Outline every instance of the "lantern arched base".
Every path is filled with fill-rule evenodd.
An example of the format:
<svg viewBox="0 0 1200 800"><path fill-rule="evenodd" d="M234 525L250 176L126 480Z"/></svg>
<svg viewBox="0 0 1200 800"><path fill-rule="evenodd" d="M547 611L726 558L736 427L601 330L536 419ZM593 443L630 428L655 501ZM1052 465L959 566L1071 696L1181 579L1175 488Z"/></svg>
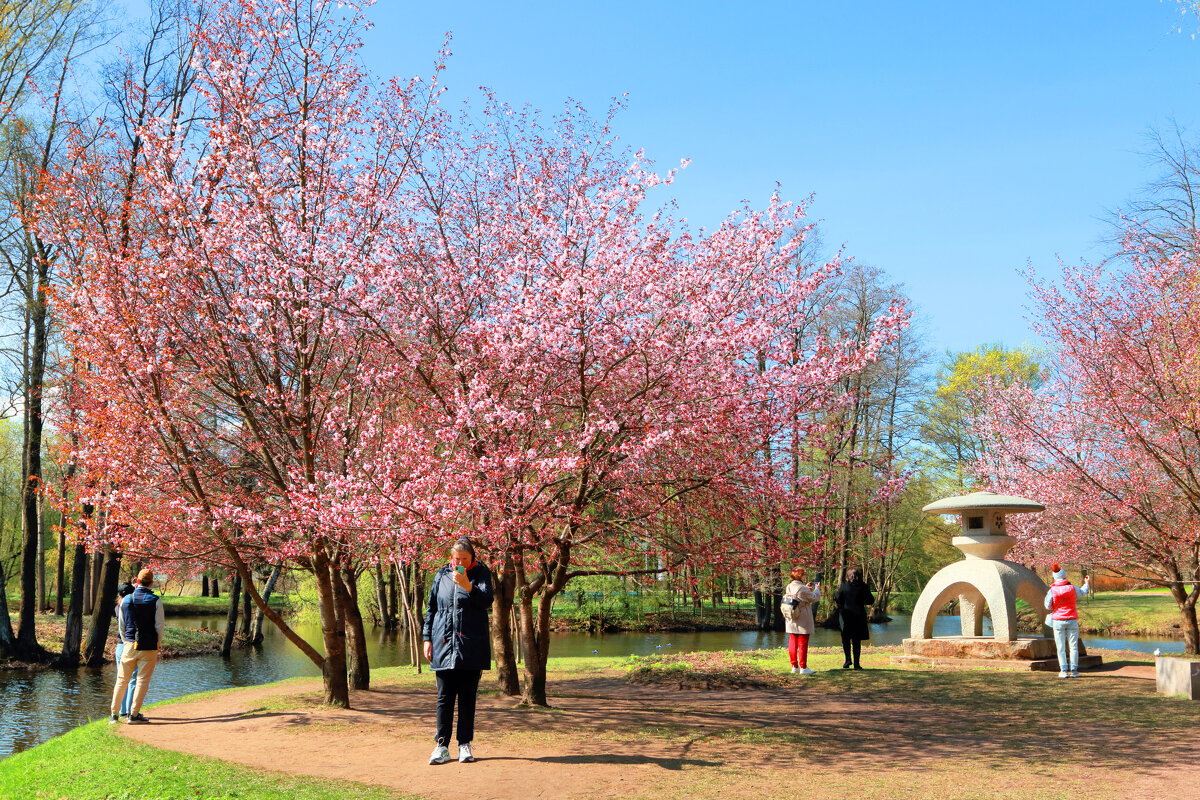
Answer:
<svg viewBox="0 0 1200 800"><path fill-rule="evenodd" d="M939 608L956 598L960 604L962 637L980 637L985 606L991 615L994 641L1013 642L1017 640L1017 623L1015 602L1018 597L1040 613L1047 588L1043 581L1031 570L1020 564L1001 559L969 558L949 565L934 575L923 590L915 606L911 620L910 639L932 640L933 625ZM1050 631L1043 626L1043 635Z"/></svg>

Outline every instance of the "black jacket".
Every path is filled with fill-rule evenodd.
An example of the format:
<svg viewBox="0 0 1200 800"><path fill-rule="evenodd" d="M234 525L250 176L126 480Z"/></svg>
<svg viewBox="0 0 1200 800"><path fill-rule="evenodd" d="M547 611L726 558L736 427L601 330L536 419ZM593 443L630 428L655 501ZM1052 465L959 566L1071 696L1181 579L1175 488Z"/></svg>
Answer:
<svg viewBox="0 0 1200 800"><path fill-rule="evenodd" d="M433 578L423 628L423 639L432 643L432 656L430 666L431 670L459 669L490 670L490 642L488 610L494 600L491 571L478 560L465 574L473 587L469 594L455 583L448 564L439 569Z"/></svg>
<svg viewBox="0 0 1200 800"><path fill-rule="evenodd" d="M876 599L862 579L854 582L845 581L839 587L835 596L835 602L838 609L841 629L854 639L865 640L869 639L868 613L866 607L873 605Z"/></svg>

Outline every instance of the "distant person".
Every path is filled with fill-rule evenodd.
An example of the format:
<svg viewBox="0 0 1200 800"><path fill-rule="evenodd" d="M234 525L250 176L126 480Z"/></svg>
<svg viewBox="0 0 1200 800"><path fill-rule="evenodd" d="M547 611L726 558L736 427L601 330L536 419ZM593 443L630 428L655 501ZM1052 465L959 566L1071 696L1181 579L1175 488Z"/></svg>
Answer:
<svg viewBox="0 0 1200 800"><path fill-rule="evenodd" d="M794 566L790 573L791 582L785 588L781 607L785 622L785 628L788 635L788 652L793 674L812 675L815 671L807 667L807 657L810 637L814 629L814 620L811 605L821 599L819 582L805 582L805 569L801 566Z"/></svg>
<svg viewBox="0 0 1200 800"><path fill-rule="evenodd" d="M120 585L117 592L118 598L115 608L115 612L117 623L117 642L114 652L114 660L119 665L123 651L126 646L125 633L125 626L124 601L136 590L132 583L127 582ZM122 700L119 713L121 717L129 717L135 686L134 682L137 676L136 667L131 676L129 684ZM134 642L129 642L130 646Z"/></svg>
<svg viewBox="0 0 1200 800"><path fill-rule="evenodd" d="M862 641L869 639L869 632L867 608L874 604L875 599L862 577L861 571L857 568L850 568L846 574L846 578L839 587L834 599L838 611L845 661L842 668L861 670L860 657Z"/></svg>
<svg viewBox="0 0 1200 800"><path fill-rule="evenodd" d="M118 666L118 675L110 708L110 723L118 722L122 699L127 690L134 672L137 672L136 686L129 710L128 724L144 724L150 721L140 712L157 661L159 646L165 624L162 600L150 590L154 580L153 572L145 568L138 573L136 589L122 602L124 646Z"/></svg>
<svg viewBox="0 0 1200 800"><path fill-rule="evenodd" d="M462 764L475 761L471 748L478 688L482 670L490 669L490 643L488 611L494 600L491 574L489 568L476 560L474 548L469 539L461 538L451 547L449 563L440 568L434 576L423 626L424 654L436 676L437 690L435 746L429 764L443 764L452 759L448 749L453 723L456 700L458 705L458 759Z"/></svg>
<svg viewBox="0 0 1200 800"><path fill-rule="evenodd" d="M1044 604L1049 615L1057 650L1057 655L1060 668L1059 678L1080 678L1078 667L1079 629L1077 599L1088 594L1090 577L1085 576L1083 587L1076 587L1069 582L1065 571L1057 562L1051 565L1054 580L1045 597Z"/></svg>

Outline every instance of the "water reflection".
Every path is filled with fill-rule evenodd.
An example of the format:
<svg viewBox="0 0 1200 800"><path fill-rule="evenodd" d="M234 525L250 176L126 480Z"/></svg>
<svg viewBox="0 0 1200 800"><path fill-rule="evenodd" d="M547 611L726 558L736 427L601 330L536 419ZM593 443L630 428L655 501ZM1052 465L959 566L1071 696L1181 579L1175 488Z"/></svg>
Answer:
<svg viewBox="0 0 1200 800"><path fill-rule="evenodd" d="M0 758L24 750L88 721L106 717L115 678L115 665L95 669L0 672ZM262 648L235 651L228 660L215 655L167 660L158 663L145 702L150 703L196 692L267 683L292 677L321 675L318 669L277 630L267 626ZM594 654L603 657L694 651L762 649L786 646L786 634L750 632L572 634L555 634L551 646L551 655L583 657ZM369 660L373 667L409 664L407 642L394 635L375 630L368 634ZM1094 647L1152 652L1158 646L1165 652L1182 652L1183 642L1146 639L1102 639L1085 636L1085 642ZM909 617L897 615L891 623L871 625L871 643L877 645L898 644L908 635ZM225 618L172 618L171 624L224 631ZM840 647L839 632L819 629L810 640L813 647ZM959 618L942 616L935 620L934 635L953 635L959 632ZM298 633L320 649L320 626L295 626ZM990 620L985 619L985 632L990 634Z"/></svg>

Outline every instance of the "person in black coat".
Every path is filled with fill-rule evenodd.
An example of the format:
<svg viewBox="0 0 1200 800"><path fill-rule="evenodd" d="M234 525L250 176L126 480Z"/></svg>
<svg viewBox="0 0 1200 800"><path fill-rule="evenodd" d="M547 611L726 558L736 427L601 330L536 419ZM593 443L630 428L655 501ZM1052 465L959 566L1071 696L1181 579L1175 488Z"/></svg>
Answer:
<svg viewBox="0 0 1200 800"><path fill-rule="evenodd" d="M875 598L864 581L859 569L853 567L847 571L846 580L841 583L834 598L839 614L842 642L845 658L843 669L862 669L860 663L861 641L869 639L868 614L866 609L874 604Z"/></svg>
<svg viewBox="0 0 1200 800"><path fill-rule="evenodd" d="M438 688L436 742L429 764L443 764L450 760L449 745L456 700L458 704L458 760L463 763L475 761L471 751L477 693L482 670L490 669L490 644L488 610L494 599L491 573L487 566L476 561L474 549L469 539L463 538L455 542L451 549L449 562L438 570L432 582L423 628L424 654L435 674Z"/></svg>

